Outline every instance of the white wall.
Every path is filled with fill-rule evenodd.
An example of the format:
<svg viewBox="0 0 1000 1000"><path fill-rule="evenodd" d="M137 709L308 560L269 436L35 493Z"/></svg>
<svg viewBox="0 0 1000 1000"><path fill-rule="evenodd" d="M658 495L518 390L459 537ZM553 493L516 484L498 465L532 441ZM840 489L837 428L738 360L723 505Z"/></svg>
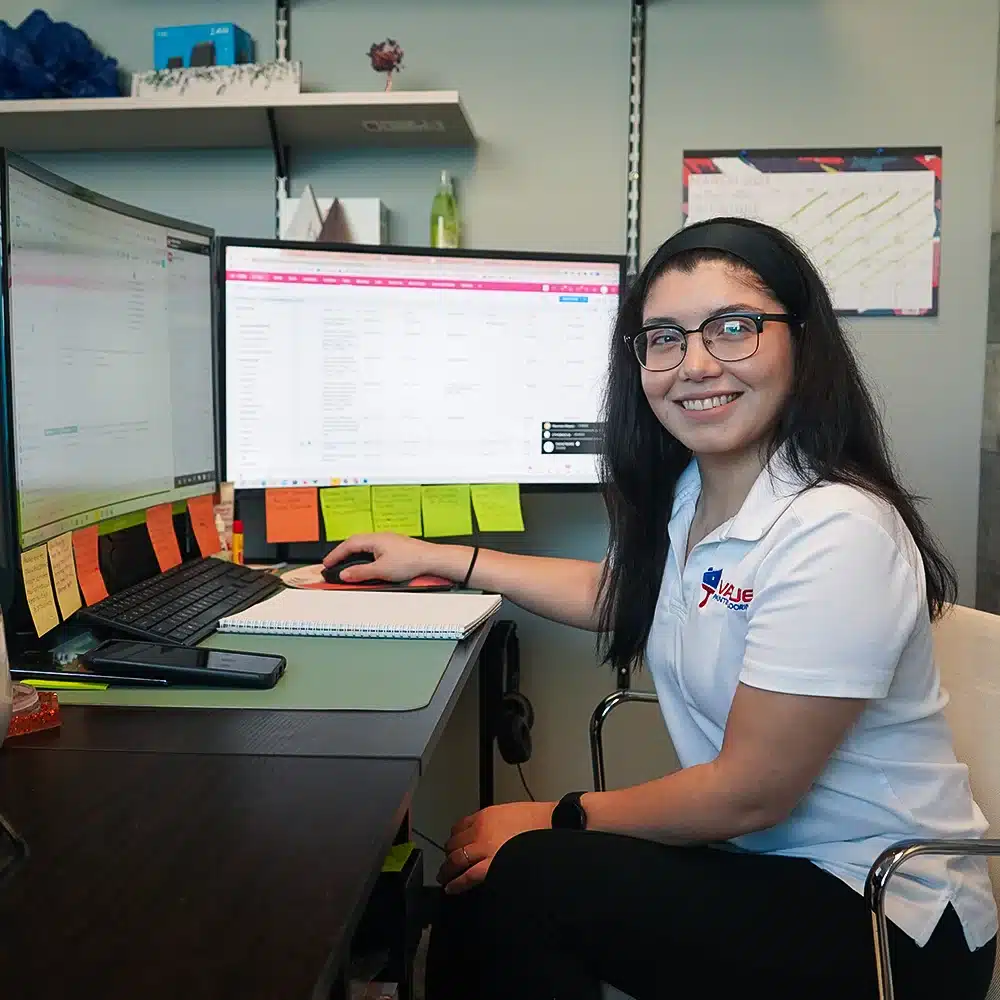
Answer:
<svg viewBox="0 0 1000 1000"><path fill-rule="evenodd" d="M942 145L944 160L942 228L941 310L938 318L864 320L851 323L861 358L884 399L888 429L905 479L929 501L925 516L958 568L963 603L974 602L976 541L996 85L998 4L993 0L942 3L937 0L671 0L650 6L647 55L648 119L645 150L644 249L648 252L678 225L682 149L745 147Z"/></svg>

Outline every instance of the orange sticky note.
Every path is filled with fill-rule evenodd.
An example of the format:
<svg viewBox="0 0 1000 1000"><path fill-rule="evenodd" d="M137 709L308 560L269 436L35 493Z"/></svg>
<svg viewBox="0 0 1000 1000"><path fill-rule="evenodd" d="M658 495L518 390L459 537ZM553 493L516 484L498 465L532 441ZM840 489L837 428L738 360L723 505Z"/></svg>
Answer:
<svg viewBox="0 0 1000 1000"><path fill-rule="evenodd" d="M319 505L317 488L267 488L265 497L266 539L268 543L303 542L319 541Z"/></svg>
<svg viewBox="0 0 1000 1000"><path fill-rule="evenodd" d="M181 564L182 559L173 522L173 511L171 502L148 508L146 514L147 529L160 570L164 572Z"/></svg>
<svg viewBox="0 0 1000 1000"><path fill-rule="evenodd" d="M96 524L73 532L73 548L76 567L77 578L85 603L90 606L108 597L108 592L99 566L98 545L98 526Z"/></svg>
<svg viewBox="0 0 1000 1000"><path fill-rule="evenodd" d="M210 494L187 499L187 507L192 527L201 555L206 558L221 550L221 544L215 522L214 497Z"/></svg>

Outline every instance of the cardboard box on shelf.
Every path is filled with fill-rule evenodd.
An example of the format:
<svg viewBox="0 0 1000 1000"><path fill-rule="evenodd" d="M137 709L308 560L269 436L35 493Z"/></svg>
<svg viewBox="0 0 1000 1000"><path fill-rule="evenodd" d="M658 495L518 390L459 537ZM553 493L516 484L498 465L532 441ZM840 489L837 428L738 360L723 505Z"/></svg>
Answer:
<svg viewBox="0 0 1000 1000"><path fill-rule="evenodd" d="M250 35L233 23L216 22L181 26L159 27L154 30L154 70L173 69L196 66L200 67L234 65L252 63L254 58L254 44Z"/></svg>

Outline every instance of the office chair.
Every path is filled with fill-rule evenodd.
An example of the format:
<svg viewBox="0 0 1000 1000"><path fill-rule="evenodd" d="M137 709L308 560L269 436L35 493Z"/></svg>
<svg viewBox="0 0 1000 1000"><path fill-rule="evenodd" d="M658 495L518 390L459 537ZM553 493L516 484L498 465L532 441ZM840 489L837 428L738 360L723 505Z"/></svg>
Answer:
<svg viewBox="0 0 1000 1000"><path fill-rule="evenodd" d="M945 713L951 727L958 759L968 764L973 795L989 821L1000 816L1000 757L997 753L996 720L1000 713L1000 689L995 682L996 669L1000 663L1000 616L956 605L933 626L935 656L949 700ZM898 868L917 855L983 855L1000 859L1000 840L910 840L889 847L873 864L866 883L865 896L871 914L880 1000L895 1000L892 979L884 904L888 883ZM610 693L596 708L590 722L591 752L595 791L607 789L602 736L604 722L613 710L625 702L656 703L656 695L647 692L624 690ZM1000 1000L1000 948L987 999ZM994 893L1000 902L1000 861L990 864ZM611 986L604 985L604 1000L630 1000L627 996Z"/></svg>
<svg viewBox="0 0 1000 1000"><path fill-rule="evenodd" d="M1000 816L1000 764L997 752L996 720L1000 711L1000 690L994 681L1000 660L1000 616L956 605L934 625L935 656L949 700L945 713L951 726L957 758L968 765L973 795L991 824ZM1000 857L1000 839L956 840L910 839L889 847L875 862L866 881L865 897L871 911L880 999L894 1000L885 908L886 889L895 871L912 858L921 855ZM1000 1000L1000 949L987 999ZM1000 864L992 862L990 872L995 894L1000 901Z"/></svg>
<svg viewBox="0 0 1000 1000"><path fill-rule="evenodd" d="M594 710L590 723L590 742L594 791L606 791L606 777L603 744L603 726L613 710L622 704L629 702L649 703L656 704L658 699L655 693L628 689L619 689L604 698Z"/></svg>

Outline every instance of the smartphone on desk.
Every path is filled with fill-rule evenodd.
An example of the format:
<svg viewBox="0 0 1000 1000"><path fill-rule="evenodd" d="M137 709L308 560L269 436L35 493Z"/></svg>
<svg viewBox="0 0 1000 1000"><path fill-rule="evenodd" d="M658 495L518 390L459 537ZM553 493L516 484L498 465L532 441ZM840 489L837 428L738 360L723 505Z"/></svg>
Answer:
<svg viewBox="0 0 1000 1000"><path fill-rule="evenodd" d="M95 672L120 676L164 679L168 684L180 686L208 686L230 688L273 688L283 673L286 665L285 657L277 655L199 648L143 641L109 640L80 657L81 661Z"/></svg>

